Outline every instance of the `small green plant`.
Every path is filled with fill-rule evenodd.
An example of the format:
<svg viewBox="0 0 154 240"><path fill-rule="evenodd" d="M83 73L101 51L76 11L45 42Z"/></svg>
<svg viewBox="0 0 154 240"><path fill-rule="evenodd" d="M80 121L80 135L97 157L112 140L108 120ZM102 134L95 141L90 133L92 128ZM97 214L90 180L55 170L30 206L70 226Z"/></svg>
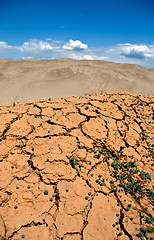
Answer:
<svg viewBox="0 0 154 240"><path fill-rule="evenodd" d="M142 237L143 235L143 233L141 232L136 235L138 237Z"/></svg>
<svg viewBox="0 0 154 240"><path fill-rule="evenodd" d="M30 189L30 185L28 185L27 188Z"/></svg>
<svg viewBox="0 0 154 240"><path fill-rule="evenodd" d="M23 233L21 236L21 238L24 238L25 237Z"/></svg>
<svg viewBox="0 0 154 240"><path fill-rule="evenodd" d="M48 195L48 190L45 190L44 193L44 195Z"/></svg>
<svg viewBox="0 0 154 240"><path fill-rule="evenodd" d="M76 168L75 164L76 165L78 161L79 160L73 157L73 159L69 158L70 159L70 163L72 167L72 168L76 169Z"/></svg>
<svg viewBox="0 0 154 240"><path fill-rule="evenodd" d="M85 199L88 200L89 198L89 196L86 196Z"/></svg>
<svg viewBox="0 0 154 240"><path fill-rule="evenodd" d="M89 108L88 104L85 108L87 110Z"/></svg>
<svg viewBox="0 0 154 240"><path fill-rule="evenodd" d="M146 223L151 224L153 221L154 223L154 218L150 217L152 218L148 217L147 216Z"/></svg>
<svg viewBox="0 0 154 240"><path fill-rule="evenodd" d="M66 192L70 191L68 190L70 189L66 189Z"/></svg>
<svg viewBox="0 0 154 240"><path fill-rule="evenodd" d="M147 179L151 180L152 178L150 173L149 175L149 173L142 170L139 176L143 179ZM148 155L147 154L148 157L147 158L150 156Z"/></svg>
<svg viewBox="0 0 154 240"><path fill-rule="evenodd" d="M146 233L147 233L147 229L146 229L142 227L140 229L141 232Z"/></svg>
<svg viewBox="0 0 154 240"><path fill-rule="evenodd" d="M14 207L14 209L17 209L18 208L16 204Z"/></svg>
<svg viewBox="0 0 154 240"><path fill-rule="evenodd" d="M129 211L131 209L128 207L124 209L126 210L124 211Z"/></svg>

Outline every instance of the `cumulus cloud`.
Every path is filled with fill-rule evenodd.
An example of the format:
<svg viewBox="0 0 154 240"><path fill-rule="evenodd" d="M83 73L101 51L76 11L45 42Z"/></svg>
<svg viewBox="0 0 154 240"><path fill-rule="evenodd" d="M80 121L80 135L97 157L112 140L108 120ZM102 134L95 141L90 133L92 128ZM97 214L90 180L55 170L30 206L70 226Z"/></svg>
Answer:
<svg viewBox="0 0 154 240"><path fill-rule="evenodd" d="M69 40L69 42L68 42L62 46L63 49L68 50L77 50L78 51L88 49L88 45L81 43L82 42L78 40L74 41L73 40Z"/></svg>
<svg viewBox="0 0 154 240"><path fill-rule="evenodd" d="M20 50L22 52L27 52L42 51L47 51L52 50L58 47L53 47L51 44L46 41L41 41L34 39L33 39L28 42L24 42L20 47L19 45L18 50Z"/></svg>
<svg viewBox="0 0 154 240"><path fill-rule="evenodd" d="M153 56L152 52L153 54L153 49L147 45L142 45L130 44L127 43L127 44L120 45L119 43L120 48L121 46L121 55L126 57L129 58L134 58L138 59L151 58Z"/></svg>

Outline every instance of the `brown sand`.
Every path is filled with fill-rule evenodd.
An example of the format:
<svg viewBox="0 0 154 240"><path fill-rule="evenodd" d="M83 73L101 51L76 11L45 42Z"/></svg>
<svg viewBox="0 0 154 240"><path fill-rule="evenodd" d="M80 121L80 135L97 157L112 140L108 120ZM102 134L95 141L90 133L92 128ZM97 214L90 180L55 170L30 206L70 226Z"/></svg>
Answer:
<svg viewBox="0 0 154 240"><path fill-rule="evenodd" d="M17 100L32 100L71 96L74 95L79 95L87 93L93 93L103 91L128 91L137 94L154 94L154 69L148 69L132 64L122 64L109 62L98 60L80 60L80 61L69 59L47 60L18 60L0 59L0 102L5 102Z"/></svg>
<svg viewBox="0 0 154 240"><path fill-rule="evenodd" d="M9 239L18 240L23 238L27 240L112 240L147 239L152 239L154 228L154 189L153 185L154 147L154 96L150 95L146 97L119 91L120 92L110 92L103 94L99 93L87 95L57 99L8 103L0 105L0 230L0 240ZM26 65L31 66L31 61L24 62L20 61L15 71L12 62L7 60L6 67L3 61L3 67L7 73L8 85L14 82L21 87L21 98L25 87L25 96L32 97L32 95L28 95L28 82L23 86L22 72ZM132 66L132 72L135 77L128 85L133 86L139 76L134 69L143 69L143 79L140 91L147 91L142 86L145 75L149 81L144 83L150 92L150 71L136 66ZM90 62L84 61L81 67L87 73L91 74ZM39 82L34 83L40 87L40 81L47 73L41 69L42 77L39 72L35 77ZM115 78L114 73L110 68L110 63L100 63L98 60L97 65L106 66L109 70L109 75ZM127 67L130 71L131 66L123 65L125 77L122 81L127 79ZM69 61L75 70L76 61ZM48 72L47 84L53 73ZM60 76L65 76L65 67L63 72L59 71ZM74 76L71 70L67 70L72 76L72 81ZM120 66L115 64L115 68L119 71ZM136 82L136 90L140 82ZM24 75L31 75L30 71ZM18 82L21 73L20 85ZM33 79L28 78L29 83ZM66 84L66 78L62 84ZM48 69L51 62L48 62Z"/></svg>

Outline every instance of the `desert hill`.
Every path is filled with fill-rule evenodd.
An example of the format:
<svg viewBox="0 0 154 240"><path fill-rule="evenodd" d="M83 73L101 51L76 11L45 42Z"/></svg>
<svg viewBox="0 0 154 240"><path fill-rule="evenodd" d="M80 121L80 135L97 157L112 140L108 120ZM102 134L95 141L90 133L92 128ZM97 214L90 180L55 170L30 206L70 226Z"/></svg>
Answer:
<svg viewBox="0 0 154 240"><path fill-rule="evenodd" d="M134 64L122 64L98 60L77 60L69 59L47 60L40 60L36 59L22 60L0 59L0 102L5 102L17 100L32 100L45 99L59 97L63 97L88 93L88 94L103 91L128 91L132 93L148 95L146 94L154 94L154 69L147 69Z"/></svg>

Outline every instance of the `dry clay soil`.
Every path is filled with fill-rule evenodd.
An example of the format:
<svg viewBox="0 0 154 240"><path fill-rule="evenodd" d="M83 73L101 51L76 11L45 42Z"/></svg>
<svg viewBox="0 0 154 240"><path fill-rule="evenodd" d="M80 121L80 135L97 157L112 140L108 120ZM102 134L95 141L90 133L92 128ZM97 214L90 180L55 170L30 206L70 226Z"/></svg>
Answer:
<svg viewBox="0 0 154 240"><path fill-rule="evenodd" d="M53 240L101 240L154 239L154 188L153 183L154 153L154 95L145 96L132 94L127 92L106 92L72 97L33 101L4 103L0 105L0 235L0 239Z"/></svg>

